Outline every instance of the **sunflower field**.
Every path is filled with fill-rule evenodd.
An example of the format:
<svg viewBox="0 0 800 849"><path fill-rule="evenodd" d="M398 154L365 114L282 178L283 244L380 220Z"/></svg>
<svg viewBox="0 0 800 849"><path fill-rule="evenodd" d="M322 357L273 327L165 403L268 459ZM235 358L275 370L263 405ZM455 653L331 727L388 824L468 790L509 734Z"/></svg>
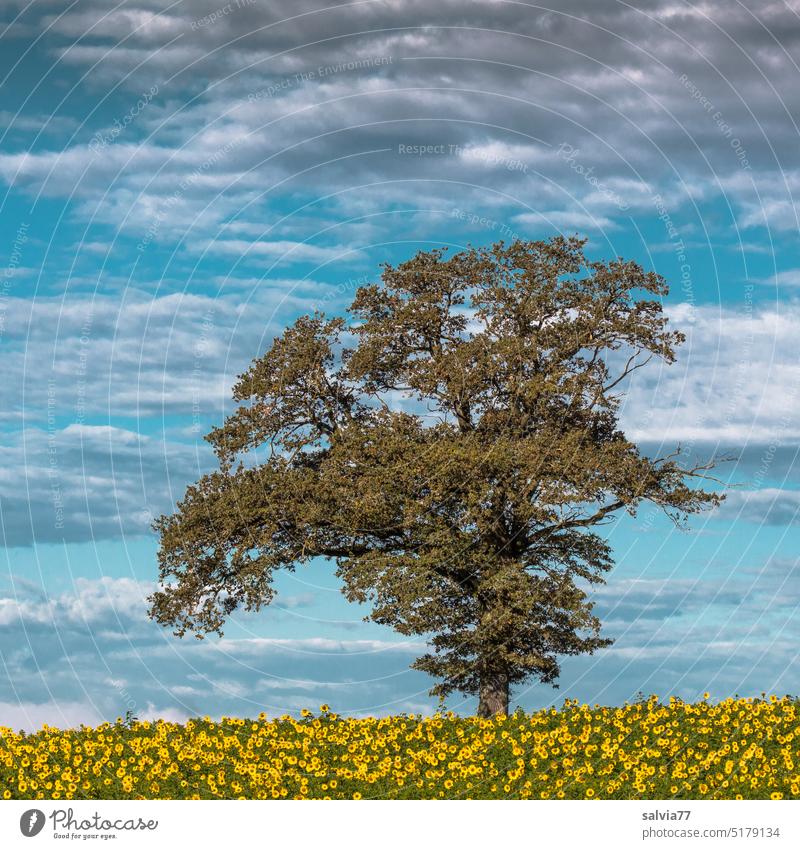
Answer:
<svg viewBox="0 0 800 849"><path fill-rule="evenodd" d="M656 696L619 707L590 706L567 700L561 708L488 719L441 713L426 717L412 714L380 718L344 718L323 705L316 715L305 709L300 717L193 719L184 723L129 720L67 730L46 727L30 735L0 726L0 794L7 799L387 799L451 798L568 799L776 799L800 797L800 701L789 696L690 703L673 698L663 704Z"/></svg>

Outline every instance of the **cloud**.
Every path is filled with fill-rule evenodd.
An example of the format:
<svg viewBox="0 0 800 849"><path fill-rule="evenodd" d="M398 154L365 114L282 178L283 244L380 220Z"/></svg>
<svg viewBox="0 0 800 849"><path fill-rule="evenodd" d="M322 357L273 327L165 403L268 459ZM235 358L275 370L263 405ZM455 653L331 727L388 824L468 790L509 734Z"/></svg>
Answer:
<svg viewBox="0 0 800 849"><path fill-rule="evenodd" d="M797 443L800 438L800 425L794 412L800 392L800 368L793 354L793 340L800 331L800 306L794 303L758 307L746 302L739 308L685 304L667 307L672 326L686 333L686 342L679 348L677 362L670 366L654 364L637 372L629 386L622 408L622 418L626 433L634 439L668 446L680 440L688 448L715 445L722 449L732 446L773 446L772 453L779 447Z"/></svg>
<svg viewBox="0 0 800 849"><path fill-rule="evenodd" d="M70 15L45 15L41 22L50 27L53 32L73 37L78 37L89 34L96 38L109 37L119 40L132 38L152 43L160 43L184 32L186 19L173 14L160 13L142 8L128 9L118 7L108 10L100 19L96 15L96 10L90 11L76 10Z"/></svg>
<svg viewBox="0 0 800 849"><path fill-rule="evenodd" d="M603 215L597 215L587 212L582 212L577 210L567 211L552 210L538 213L528 213L517 216L513 219L516 224L539 226L546 225L549 230L553 230L566 235L571 235L575 233L592 233L615 228L613 220Z"/></svg>
<svg viewBox="0 0 800 849"><path fill-rule="evenodd" d="M209 455L185 444L166 442L119 428L73 424L61 429L45 430L30 428L7 437L0 449L3 470L0 474L0 532L4 545L10 547L52 542L82 542L151 534L150 525L155 517L171 509L178 494L171 491L171 481L187 482L200 474L202 459Z"/></svg>
<svg viewBox="0 0 800 849"><path fill-rule="evenodd" d="M268 257L281 262L304 262L325 263L338 261L345 257L350 260L365 257L362 253L345 246L324 247L286 240L270 242L257 240L251 241L227 239L208 242L205 249L212 253L219 253L237 256L248 255Z"/></svg>
<svg viewBox="0 0 800 849"><path fill-rule="evenodd" d="M425 649L422 641L399 639L386 629L373 630L374 636L344 640L322 616L315 623L316 636L254 636L253 627L270 623L271 607L257 617L237 617L252 636L179 640L147 619L144 598L152 585L131 578L76 579L73 587L54 594L32 581L18 580L0 594L0 646L7 674L0 684L0 724L32 729L45 722L55 725L95 723L131 712L143 718L165 717L178 722L195 715L278 715L327 702L338 711L352 715L381 715L403 711L432 712L437 704L426 695L431 680L407 667ZM530 709L557 703L565 696L616 704L640 691L692 698L709 689L715 696L797 691L796 641L791 638L799 622L794 600L800 573L796 560L776 559L717 577L648 579L614 578L592 595L614 645L590 657L564 659L560 690L534 684L515 692L515 701ZM454 697L449 705L469 713L474 702Z"/></svg>
<svg viewBox="0 0 800 849"><path fill-rule="evenodd" d="M92 703L74 702L64 700L38 703L26 702L0 702L0 725L16 730L34 731L47 724L51 727L74 728L81 724L90 725L97 725L106 720Z"/></svg>
<svg viewBox="0 0 800 849"><path fill-rule="evenodd" d="M582 152L580 165L629 206L653 205L641 195L644 182L661 193L671 190L690 214L698 198L727 200L738 227L770 226L785 232L797 226L793 197L800 173L800 154L791 115L798 102L793 54L798 42L795 11L775 2L750 11L714 0L694 14L663 0L654 0L633 11L612 1L572 0L555 10L451 0L433 5L416 0L331 6L314 2L241 5L222 15L215 0L168 12L149 2L127 10L105 0L94 0L54 16L32 8L23 17L48 26L47 55L67 71L87 72L82 87L106 92L113 81L119 118L151 84L165 89L99 158L88 147L101 116L92 117L65 150L29 150L0 154L0 178L28 191L78 199L77 213L140 235L160 208L166 214L156 241L190 227L206 235L229 214L268 195L270 200L343 192L412 201L438 183L464 199L470 186L502 195L513 215L559 188L560 206L547 206L552 227L610 227L617 214L608 199L555 152L565 143ZM452 145L455 155L410 157L396 155L398 143ZM214 162L185 189L179 187L209 158ZM525 171L508 167L511 160L527 166ZM73 43L85 32L93 41Z"/></svg>
<svg viewBox="0 0 800 849"><path fill-rule="evenodd" d="M7 432L1 441L0 506L6 545L23 545L47 541L105 539L147 534L151 517L171 508L185 486L208 468L214 458L201 436L231 408L230 386L254 356L262 352L290 318L313 302L325 308L352 295L352 288L316 281L274 280L268 287L257 278L239 281L245 294L151 296L129 291L116 295L6 300L5 377L0 394L7 415L25 429ZM800 439L794 411L800 384L800 368L792 355L794 339L800 334L800 309L794 303L775 308L719 309L688 304L668 308L674 325L688 334L675 366L652 365L635 374L621 408L623 427L630 437L647 444L648 452L661 455L681 441L688 452L704 457L734 451L738 463L720 468L720 474L746 474L750 488L772 486L797 460L790 447ZM725 513L756 521L758 508L768 522L794 521L793 495L785 495L766 512L768 494L761 493L745 505L731 498ZM136 415L146 433L133 432L125 421Z"/></svg>
<svg viewBox="0 0 800 849"><path fill-rule="evenodd" d="M78 121L73 118L49 114L33 114L18 112L12 112L8 110L0 110L0 124L9 131L59 134L72 133L79 127Z"/></svg>
<svg viewBox="0 0 800 849"><path fill-rule="evenodd" d="M725 587L713 594L709 594L709 581L675 577L667 579L649 579L645 578L614 580L598 589L592 594L602 621L609 622L611 627L618 622L630 623L653 620L662 621L677 617L690 617L712 605L735 605L741 603L743 596L742 587L732 589Z"/></svg>
<svg viewBox="0 0 800 849"><path fill-rule="evenodd" d="M410 0L328 6L313 0L242 4L221 15L219 0L199 0L166 9L156 0L87 0L62 9L51 3L11 3L20 14L8 37L40 38L8 82L26 98L45 68L68 96L51 120L38 108L4 116L9 130L0 158L0 182L11 188L7 205L37 203L37 220L2 293L3 380L0 384L0 522L6 545L143 538L152 515L169 508L211 460L201 435L230 409L231 382L283 327L311 305L339 311L368 269L403 246L587 230L606 257L633 234L627 217L635 213L642 252L658 252L656 268L668 268L676 244L666 239L656 194L692 254L693 270L667 307L671 321L688 334L676 365L638 371L621 406L624 429L659 455L679 441L699 456L735 449L730 473L748 479L718 514L723 521L796 525L797 498L787 476L796 465L798 368L793 353L800 330L794 250L800 165L795 121L800 102L795 59L800 42L796 4L733 5L715 0L692 6L654 0L632 7L609 0L567 0L551 10L505 3ZM139 585L102 582L53 593L16 582L0 601L0 647L10 676L0 697L15 724L60 716L65 723L118 716L132 705L142 715L295 710L325 699L354 714L429 707L427 678L406 669L417 649L350 622L325 623L321 590L286 592L258 626L243 618L234 638L200 644L177 641L145 621ZM645 688L684 694L775 686L797 690L792 599L797 568L773 560L734 579L615 582L596 597L618 643L597 657L566 660L561 693L617 701ZM742 250L749 266L730 279L756 283L755 302L704 304L722 256L720 280ZM527 706L549 703L552 691L537 687L519 696ZM440 147L443 153L401 155L399 145ZM777 306L760 306L769 285L780 296ZM268 628L291 618L297 634ZM137 101L155 85L159 91L142 109Z"/></svg>
<svg viewBox="0 0 800 849"><path fill-rule="evenodd" d="M720 514L732 521L744 521L761 525L771 525L783 527L800 523L800 491L783 489L767 488L761 490L751 491L730 491Z"/></svg>
<svg viewBox="0 0 800 849"><path fill-rule="evenodd" d="M316 597L313 593L308 592L290 596L282 597L275 602L276 607L283 608L291 610L304 608L313 605Z"/></svg>
<svg viewBox="0 0 800 849"><path fill-rule="evenodd" d="M398 712L411 704L433 704L426 695L430 683L423 674L410 671L408 666L424 646L418 642L386 639L345 640L334 635L337 626L321 619L317 627L325 636L293 638L249 637L181 641L146 618L145 596L153 586L130 578L76 579L74 587L54 595L30 582L17 580L0 595L0 648L7 672L0 684L0 724L32 729L44 722L62 725L113 719L129 710L141 718L160 716L180 720L192 715L254 715L263 710L277 714L335 699L338 710L361 714ZM270 608L259 617L239 616L239 624L270 623L283 614Z"/></svg>
<svg viewBox="0 0 800 849"><path fill-rule="evenodd" d="M800 286L800 269L795 268L781 271L768 278L756 280L755 282L761 285L770 286L781 292L788 290L792 290Z"/></svg>
<svg viewBox="0 0 800 849"><path fill-rule="evenodd" d="M298 282L278 279L267 286L255 280L245 294L200 295L183 292L155 296L129 288L116 295L73 294L69 297L9 298L4 302L4 378L0 391L2 408L22 420L46 421L49 404L61 423L65 417L74 424L90 423L99 414L149 417L177 413L190 417L219 412L237 375L299 310L298 299L292 293Z"/></svg>
<svg viewBox="0 0 800 849"><path fill-rule="evenodd" d="M772 558L760 565L721 570L706 568L701 576L690 580L677 574L662 579L615 579L612 575L608 583L593 594L600 617L606 622L605 635L616 639L614 645L593 657L565 663L561 687L567 695L573 688L583 693L591 692L591 701L618 703L641 692L692 699L709 690L716 699L734 695L756 695L763 691L780 694L797 692L800 681L797 672L797 645L791 636L799 625L795 600L800 573L796 559Z"/></svg>

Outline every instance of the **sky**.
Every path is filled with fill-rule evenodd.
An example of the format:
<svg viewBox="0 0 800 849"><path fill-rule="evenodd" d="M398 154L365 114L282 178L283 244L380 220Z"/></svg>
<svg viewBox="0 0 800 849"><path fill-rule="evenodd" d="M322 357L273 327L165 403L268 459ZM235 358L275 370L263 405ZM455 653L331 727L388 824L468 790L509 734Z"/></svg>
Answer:
<svg viewBox="0 0 800 849"><path fill-rule="evenodd" d="M566 0L545 5L507 0L361 0L330 5L302 0L79 0L4 0L0 5L0 538L0 724L28 729L112 720L128 711L141 718L297 713L325 702L344 715L433 712L429 678L407 668L424 646L362 619L368 611L344 601L330 563L322 561L278 577L276 602L259 614L234 614L222 639L179 638L148 620L146 597L155 588L157 540L149 528L214 461L203 435L234 409L229 394L237 375L295 318L314 309L341 316L359 286L378 279L380 265L432 248L581 234L593 259L632 258L671 283L663 309L687 337L675 364L640 370L629 384L621 415L626 434L654 453L681 445L694 457L730 456L718 470L728 496L723 506L680 531L648 506L605 529L618 563L593 599L613 646L590 657L564 659L559 689L533 682L514 691L511 705L534 709L571 699L617 705L641 693L685 697L799 693L800 486L798 481L800 292L797 191L800 187L800 2ZM446 707L471 713L475 700L452 696Z"/></svg>

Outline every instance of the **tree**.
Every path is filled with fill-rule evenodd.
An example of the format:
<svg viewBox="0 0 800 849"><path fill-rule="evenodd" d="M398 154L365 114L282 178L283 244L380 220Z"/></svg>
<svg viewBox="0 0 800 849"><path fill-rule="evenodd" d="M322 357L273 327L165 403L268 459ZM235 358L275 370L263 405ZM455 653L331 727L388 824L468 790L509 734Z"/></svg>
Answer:
<svg viewBox="0 0 800 849"><path fill-rule="evenodd" d="M713 464L686 465L681 449L661 458L649 458L618 429L621 384L654 357L671 363L684 336L668 327L659 299L669 291L663 278L630 261L589 262L583 253L584 239L561 237L468 249L449 257L443 248L420 253L397 266L384 265L380 284L360 287L349 310L353 322L316 313L296 320L239 379L233 390L238 409L208 435L220 468L189 487L176 512L157 520L161 588L152 597L151 616L179 634L218 632L233 609L257 610L273 598L272 574L320 556L335 561L348 600L371 603L369 618L407 635L424 635L430 648L413 666L439 679L431 694L445 696L454 691L478 695L480 716L508 712L510 688L532 677L552 684L559 675L558 656L590 653L607 644L587 594L612 566L612 550L596 529L622 510L634 515L643 500L656 504L680 527L692 513L717 505L722 497L697 487Z"/></svg>

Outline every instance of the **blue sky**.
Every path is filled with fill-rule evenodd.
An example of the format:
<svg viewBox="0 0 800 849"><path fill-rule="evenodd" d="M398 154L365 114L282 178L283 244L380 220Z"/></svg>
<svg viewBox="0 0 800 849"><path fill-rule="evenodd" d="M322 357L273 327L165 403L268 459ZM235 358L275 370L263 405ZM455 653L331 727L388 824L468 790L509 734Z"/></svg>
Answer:
<svg viewBox="0 0 800 849"><path fill-rule="evenodd" d="M223 640L180 640L146 620L144 599L156 578L156 542L148 528L213 461L201 436L231 411L231 383L289 321L314 308L340 315L358 286L375 279L379 265L431 247L580 233L597 259L621 254L663 274L673 286L664 308L688 337L676 365L637 372L622 410L624 429L654 452L681 443L699 457L732 453L719 475L734 485L724 507L681 532L647 508L607 529L619 562L595 600L613 648L564 663L560 690L534 684L515 693L514 703L530 709L570 697L616 704L640 692L687 697L800 691L797 657L798 517L800 254L798 247L800 12L797 2L560 2L551 9L522 3L406 0L325 4L233 0L30 2L7 0L0 10L0 340L4 370L0 391L0 542L0 723L21 727L101 721L132 710L140 716L281 713L324 702L356 714L433 710L428 679L407 669L421 646L371 623L341 596L330 564L322 562L280 577L277 603L257 616L235 615ZM449 706L469 712L470 700L450 699Z"/></svg>

